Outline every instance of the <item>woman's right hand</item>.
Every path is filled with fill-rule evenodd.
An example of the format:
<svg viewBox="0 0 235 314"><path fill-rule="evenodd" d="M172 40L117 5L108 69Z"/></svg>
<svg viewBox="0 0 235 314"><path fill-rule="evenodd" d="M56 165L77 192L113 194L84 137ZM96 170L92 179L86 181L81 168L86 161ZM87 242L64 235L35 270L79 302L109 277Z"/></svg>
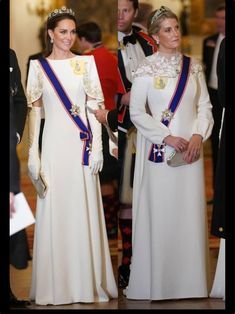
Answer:
<svg viewBox="0 0 235 314"><path fill-rule="evenodd" d="M168 136L164 138L164 143L172 147L178 152L182 152L186 151L189 143L188 141L181 137L169 135Z"/></svg>

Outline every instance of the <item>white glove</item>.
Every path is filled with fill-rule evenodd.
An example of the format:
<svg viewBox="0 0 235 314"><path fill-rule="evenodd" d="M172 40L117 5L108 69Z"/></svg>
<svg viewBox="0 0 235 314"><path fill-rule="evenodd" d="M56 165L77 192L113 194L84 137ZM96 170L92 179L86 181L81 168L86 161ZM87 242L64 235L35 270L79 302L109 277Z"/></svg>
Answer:
<svg viewBox="0 0 235 314"><path fill-rule="evenodd" d="M40 169L39 147L38 143L39 139L39 138L41 119L41 107L32 107L29 112L29 150L28 167L29 173L31 177L35 180L38 180Z"/></svg>
<svg viewBox="0 0 235 314"><path fill-rule="evenodd" d="M96 174L100 171L102 171L103 165L103 154L102 149L103 151L102 140L102 129L101 125L97 120L92 112L92 110L100 109L99 108L98 102L94 99L90 100L88 100L87 103L88 108L93 109L91 110L87 110L88 119L90 124L92 135L92 147L90 156L89 161L90 159L89 165L92 174Z"/></svg>

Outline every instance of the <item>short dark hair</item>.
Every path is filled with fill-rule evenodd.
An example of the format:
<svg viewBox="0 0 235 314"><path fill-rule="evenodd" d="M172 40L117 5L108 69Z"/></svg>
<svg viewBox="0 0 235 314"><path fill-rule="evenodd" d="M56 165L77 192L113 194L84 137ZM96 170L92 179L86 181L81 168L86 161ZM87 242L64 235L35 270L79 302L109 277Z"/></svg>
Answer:
<svg viewBox="0 0 235 314"><path fill-rule="evenodd" d="M220 11L225 10L225 3L222 3L216 7L216 12Z"/></svg>
<svg viewBox="0 0 235 314"><path fill-rule="evenodd" d="M134 21L135 22L140 22L138 23L146 22L148 18L148 17L152 11L153 10L153 6L151 4L143 2L139 4L139 9L138 14Z"/></svg>
<svg viewBox="0 0 235 314"><path fill-rule="evenodd" d="M102 37L102 34L101 29L98 24L97 24L94 22L87 22L79 25L77 29L77 34L79 38L80 38L84 37L87 41L91 43L95 43L101 41Z"/></svg>
<svg viewBox="0 0 235 314"><path fill-rule="evenodd" d="M139 4L138 0L127 0L133 3L133 6L135 10L137 10L139 6Z"/></svg>

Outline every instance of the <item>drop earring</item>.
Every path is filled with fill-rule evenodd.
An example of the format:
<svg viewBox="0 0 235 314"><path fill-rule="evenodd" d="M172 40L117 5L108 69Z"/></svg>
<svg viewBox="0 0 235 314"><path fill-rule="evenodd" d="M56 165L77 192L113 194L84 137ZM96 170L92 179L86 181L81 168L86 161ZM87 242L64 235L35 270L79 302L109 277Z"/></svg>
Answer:
<svg viewBox="0 0 235 314"><path fill-rule="evenodd" d="M156 39L156 43L158 46L160 42L159 39Z"/></svg>
<svg viewBox="0 0 235 314"><path fill-rule="evenodd" d="M53 45L53 38L51 38L50 41Z"/></svg>

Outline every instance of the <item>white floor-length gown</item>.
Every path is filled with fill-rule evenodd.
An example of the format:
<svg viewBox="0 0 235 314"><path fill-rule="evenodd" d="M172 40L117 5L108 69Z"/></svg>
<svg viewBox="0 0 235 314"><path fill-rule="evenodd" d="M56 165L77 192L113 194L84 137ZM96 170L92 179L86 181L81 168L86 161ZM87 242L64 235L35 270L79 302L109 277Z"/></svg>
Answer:
<svg viewBox="0 0 235 314"><path fill-rule="evenodd" d="M210 297L213 298L223 298L221 299L225 300L225 239L221 238L220 241L220 245L218 259L217 261L215 274L212 288L210 293Z"/></svg>
<svg viewBox="0 0 235 314"><path fill-rule="evenodd" d="M166 159L174 149L167 144L163 163L155 163L148 160L151 145L161 143L166 136L171 135L180 136L188 140L194 133L202 135L204 141L210 136L213 125L211 106L201 66L196 60L191 60L190 75L179 106L168 128L160 122L163 111L167 108L175 89L179 76L181 65L182 55L178 53L171 55L158 52L151 56L147 57L136 72L131 92L130 107L131 118L137 129L137 141L133 196L133 252L129 284L126 293L128 299L143 299L156 300L201 297L208 297L208 234L205 196L203 150L201 152L200 159L192 164L176 167L167 166ZM159 84L158 76L163 80Z"/></svg>
<svg viewBox="0 0 235 314"><path fill-rule="evenodd" d="M105 224L99 179L99 175L92 175L89 167L82 164L83 141L81 141L79 129L66 111L64 107L42 69L38 61L34 60L30 64L27 88L29 106L42 96L43 106L45 113L45 121L42 144L41 168L49 187L45 200L37 197L36 219L33 255L33 267L30 299L39 304L65 304L79 302L104 302L117 297L117 289L113 273ZM87 124L85 108L86 94L102 102L103 97L93 56L76 56L70 59L60 60L47 60L73 103L79 107L81 119Z"/></svg>

